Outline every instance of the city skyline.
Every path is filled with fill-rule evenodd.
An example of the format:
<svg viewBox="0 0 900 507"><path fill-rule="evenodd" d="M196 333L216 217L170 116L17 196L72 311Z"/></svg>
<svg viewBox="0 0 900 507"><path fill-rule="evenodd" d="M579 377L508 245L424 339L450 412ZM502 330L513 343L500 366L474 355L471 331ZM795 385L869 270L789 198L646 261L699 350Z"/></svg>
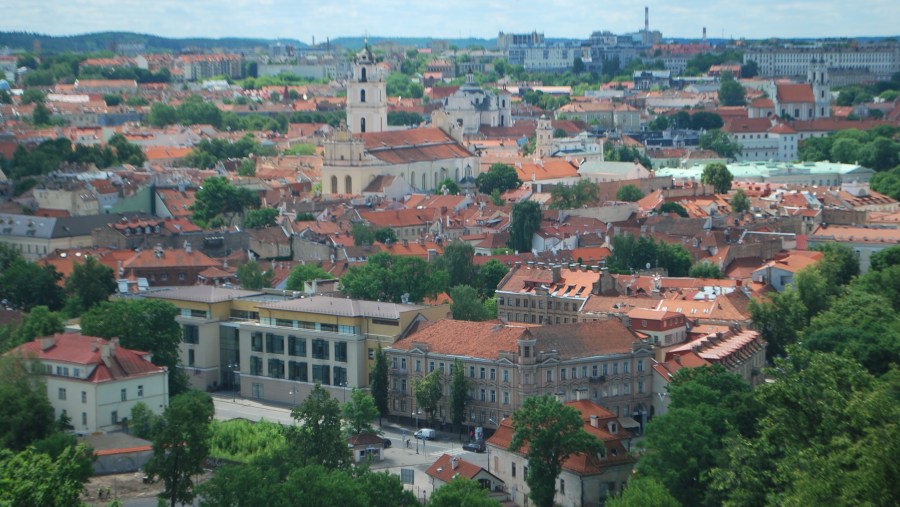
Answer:
<svg viewBox="0 0 900 507"><path fill-rule="evenodd" d="M358 36L460 38L495 38L498 32L542 32L549 38L586 39L594 30L628 34L644 28L644 6L650 9L649 28L662 32L664 38L700 38L705 26L708 37L740 39L889 36L896 34L900 21L900 9L891 0L872 0L852 6L833 0L815 2L762 0L751 2L733 0L714 3L686 0L678 3L624 0L615 4L616 11L604 11L604 6L581 0L524 0L520 2L461 0L451 3L434 2L414 4L398 0L346 0L340 3L324 2L302 10L287 0L239 0L223 3L208 0L141 2L133 0L78 0L71 2L56 0L38 0L18 7L0 22L0 31L24 31L57 36L109 31L125 31L177 38L201 37L208 38L237 37L275 39L281 38L296 39L308 43L329 38Z"/></svg>

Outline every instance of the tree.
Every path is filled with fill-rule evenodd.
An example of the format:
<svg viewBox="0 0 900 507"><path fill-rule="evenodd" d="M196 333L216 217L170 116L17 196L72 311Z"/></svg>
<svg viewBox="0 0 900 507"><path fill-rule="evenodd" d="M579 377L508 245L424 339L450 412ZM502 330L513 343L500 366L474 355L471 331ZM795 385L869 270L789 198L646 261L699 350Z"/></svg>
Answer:
<svg viewBox="0 0 900 507"><path fill-rule="evenodd" d="M508 190L518 188L522 183L514 167L508 164L496 163L491 165L488 171L478 175L475 182L479 192L486 194L491 194L495 189L502 193Z"/></svg>
<svg viewBox="0 0 900 507"><path fill-rule="evenodd" d="M616 195L616 199L620 201L635 202L639 200L644 197L643 193L637 186L630 184L622 186L618 189Z"/></svg>
<svg viewBox="0 0 900 507"><path fill-rule="evenodd" d="M247 176L251 177L256 175L256 164L254 160L250 159L243 159L240 165L237 169L237 174L241 176Z"/></svg>
<svg viewBox="0 0 900 507"><path fill-rule="evenodd" d="M120 133L115 133L109 140L107 144L110 148L114 150L115 157L121 164L129 164L139 166L146 161L146 156L140 146L128 141L126 137Z"/></svg>
<svg viewBox="0 0 900 507"><path fill-rule="evenodd" d="M669 129L671 125L671 123L668 117L661 114L657 116L652 120L648 126L649 130L658 132L661 131L665 131Z"/></svg>
<svg viewBox="0 0 900 507"><path fill-rule="evenodd" d="M433 493L429 505L433 507L457 507L461 506L470 507L500 507L500 503L490 498L488 490L484 489L479 483L464 477L457 477L450 482L442 486Z"/></svg>
<svg viewBox="0 0 900 507"><path fill-rule="evenodd" d="M132 434L139 438L152 440L154 429L158 426L161 416L153 413L149 407L143 402L138 402L131 408L131 416L129 422L129 429Z"/></svg>
<svg viewBox="0 0 900 507"><path fill-rule="evenodd" d="M365 392L354 387L351 394L351 400L343 405L342 410L342 416L347 425L347 433L350 435L357 435L364 432L373 432L371 425L372 421L379 416L379 411L375 403L374 399Z"/></svg>
<svg viewBox="0 0 900 507"><path fill-rule="evenodd" d="M752 60L750 60L741 66L740 73L741 78L750 78L755 77L758 73L758 63Z"/></svg>
<svg viewBox="0 0 900 507"><path fill-rule="evenodd" d="M179 366L179 348L182 337L182 329L175 319L179 312L178 308L165 300L149 299L118 299L95 306L81 317L82 333L88 336L95 336L107 339L119 336L122 347L151 352L153 364L166 367L169 373L169 391L173 396L186 390L188 386L187 378Z"/></svg>
<svg viewBox="0 0 900 507"><path fill-rule="evenodd" d="M45 382L37 373L37 366L28 364L27 358L10 355L0 356L0 448L20 451L36 441L48 437L54 430L54 410L49 401Z"/></svg>
<svg viewBox="0 0 900 507"><path fill-rule="evenodd" d="M714 151L721 156L728 159L733 159L742 152L742 147L740 143L731 139L730 135L726 132L719 129L712 129L701 135L700 140L700 148Z"/></svg>
<svg viewBox="0 0 900 507"><path fill-rule="evenodd" d="M277 225L276 220L279 215L279 210L276 208L262 208L248 211L244 219L244 227L248 229L255 229L264 228Z"/></svg>
<svg viewBox="0 0 900 507"><path fill-rule="evenodd" d="M720 115L712 112L698 111L691 115L691 128L695 130L707 130L718 129L722 127L724 123Z"/></svg>
<svg viewBox="0 0 900 507"><path fill-rule="evenodd" d="M329 469L339 469L348 467L352 460L341 430L341 409L339 404L318 382L305 400L300 404L292 409L291 416L298 423L290 429L288 442L293 454L297 455L301 465L316 464Z"/></svg>
<svg viewBox="0 0 900 507"><path fill-rule="evenodd" d="M153 126L159 128L177 123L177 116L176 109L173 107L163 103L158 102L152 104L149 117L149 123Z"/></svg>
<svg viewBox="0 0 900 507"><path fill-rule="evenodd" d="M236 275L240 284L243 289L254 290L271 287L274 274L271 270L263 270L256 261L250 261L238 267Z"/></svg>
<svg viewBox="0 0 900 507"><path fill-rule="evenodd" d="M208 177L195 195L195 201L192 207L192 219L198 226L205 227L210 226L216 218L224 222L226 215L232 222L236 215L243 215L245 208L257 208L259 204L259 197L248 189L235 187L223 177Z"/></svg>
<svg viewBox="0 0 900 507"><path fill-rule="evenodd" d="M835 242L817 244L810 249L824 253L824 257L819 263L819 268L830 286L837 287L847 285L853 278L859 274L860 270L858 254L851 247Z"/></svg>
<svg viewBox="0 0 900 507"><path fill-rule="evenodd" d="M427 297L433 297L442 292L446 286L447 272L420 258L408 256L394 256L384 251L369 257L365 265L357 267L351 267L341 280L344 292L354 298L375 301L389 301L400 303L404 294L408 294L410 302L421 302Z"/></svg>
<svg viewBox="0 0 900 507"><path fill-rule="evenodd" d="M642 477L632 478L620 495L609 500L605 503L609 507L680 507L681 505L666 488L662 483L651 477Z"/></svg>
<svg viewBox="0 0 900 507"><path fill-rule="evenodd" d="M900 265L900 245L896 245L879 251L874 253L870 256L870 271L880 271L888 268L892 266Z"/></svg>
<svg viewBox="0 0 900 507"><path fill-rule="evenodd" d="M476 276L476 287L480 295L484 298L489 298L493 296L497 287L501 281L508 273L509 269L496 259L490 259L489 261L478 268Z"/></svg>
<svg viewBox="0 0 900 507"><path fill-rule="evenodd" d="M661 267L667 270L668 276L687 276L691 267L692 260L689 252L681 244L670 244L661 240L657 241L650 237L643 237L636 238L630 235L620 235L612 237L612 254L607 260L607 265L611 271L619 273L629 273L646 268L648 264L652 267Z"/></svg>
<svg viewBox="0 0 900 507"><path fill-rule="evenodd" d="M379 344L375 352L375 362L372 370L370 374L370 384L372 396L379 413L379 425L381 425L381 417L385 416L389 414L389 398L388 394L389 384L389 380L387 359L379 342Z"/></svg>
<svg viewBox="0 0 900 507"><path fill-rule="evenodd" d="M15 257L0 273L0 299L5 299L10 307L26 311L36 306L41 305L47 306L52 312L62 309L64 304L64 289L57 284L62 277L51 264L42 266L27 261L21 257Z"/></svg>
<svg viewBox="0 0 900 507"><path fill-rule="evenodd" d="M678 203L669 201L662 204L659 209L659 213L675 213L680 216L688 219L689 215L686 209Z"/></svg>
<svg viewBox="0 0 900 507"><path fill-rule="evenodd" d="M539 229L542 218L542 212L539 204L533 201L524 201L514 205L511 217L509 247L520 252L530 252L532 247L532 235Z"/></svg>
<svg viewBox="0 0 900 507"><path fill-rule="evenodd" d="M550 394L526 398L522 407L513 413L512 422L515 432L509 447L510 452L517 452L527 445L525 456L530 466L525 479L530 489L529 496L538 507L552 507L554 503L556 479L562 471L562 466L572 454L580 453L590 455L603 452L603 446L597 439L584 431L582 416L576 409L563 404Z"/></svg>
<svg viewBox="0 0 900 507"><path fill-rule="evenodd" d="M690 270L688 276L692 278L718 279L725 278L718 265L708 261L702 261L693 265Z"/></svg>
<svg viewBox="0 0 900 507"><path fill-rule="evenodd" d="M37 103L32 112L32 123L37 126L48 125L51 123L51 112L44 103L40 102L41 103Z"/></svg>
<svg viewBox="0 0 900 507"><path fill-rule="evenodd" d="M470 285L474 282L475 269L473 264L474 248L471 244L460 240L457 240L445 246L444 253L441 259L442 263L448 274L448 287L454 287L458 285Z"/></svg>
<svg viewBox="0 0 900 507"><path fill-rule="evenodd" d="M415 380L414 387L414 391L418 409L424 412L429 421L433 424L435 423L435 414L442 395L441 372L438 370L434 370L423 378Z"/></svg>
<svg viewBox="0 0 900 507"><path fill-rule="evenodd" d="M354 222L351 227L351 234L356 245L370 245L374 243L376 239L375 236L375 231L366 222Z"/></svg>
<svg viewBox="0 0 900 507"><path fill-rule="evenodd" d="M153 453L144 469L149 476L161 479L165 485L160 497L168 500L171 506L175 507L177 503L192 503L194 496L194 483L191 477L203 473L203 465L208 455L209 447L210 425L215 411L212 399L205 393L194 390L173 397L153 431Z"/></svg>
<svg viewBox="0 0 900 507"><path fill-rule="evenodd" d="M715 192L721 194L727 193L731 188L733 176L724 164L718 163L713 163L705 166L701 178L701 183L713 186Z"/></svg>
<svg viewBox="0 0 900 507"><path fill-rule="evenodd" d="M725 106L741 106L745 104L745 91L741 84L735 80L731 74L726 72L722 75L718 95L720 105Z"/></svg>
<svg viewBox="0 0 900 507"><path fill-rule="evenodd" d="M450 296L452 300L451 307L452 316L454 320L479 321L492 320L496 315L489 314L479 298L478 293L474 288L468 285L457 285L450 290Z"/></svg>
<svg viewBox="0 0 900 507"><path fill-rule="evenodd" d="M794 277L793 284L801 301L806 309L806 318L803 324L808 324L812 317L822 312L827 308L829 303L828 298L834 294L833 290L829 289L826 278L822 274L817 266L812 265L799 270Z"/></svg>
<svg viewBox="0 0 900 507"><path fill-rule="evenodd" d="M463 363L459 359L455 359L451 376L450 395L450 409L451 421L461 432L463 423L466 421L466 408L469 396L469 391L472 386L465 374Z"/></svg>
<svg viewBox="0 0 900 507"><path fill-rule="evenodd" d="M331 274L324 270L320 266L313 264L297 264L291 271L288 277L285 289L293 291L302 291L305 287L305 282L315 280L329 280L334 278Z"/></svg>
<svg viewBox="0 0 900 507"><path fill-rule="evenodd" d="M743 189L737 189L731 200L732 210L736 213L743 213L747 212L750 208L750 201Z"/></svg>
<svg viewBox="0 0 900 507"><path fill-rule="evenodd" d="M586 180L581 180L573 185L556 185L551 192L552 201L550 207L553 209L567 209L580 208L591 203L596 202L599 198L599 188L596 183Z"/></svg>
<svg viewBox="0 0 900 507"><path fill-rule="evenodd" d="M80 457L85 453L85 445L66 448L56 459L30 448L18 453L5 449L0 450L0 505L19 506L35 506L39 505L73 507L80 505L80 496L84 486Z"/></svg>
<svg viewBox="0 0 900 507"><path fill-rule="evenodd" d="M63 332L64 328L64 321L61 315L57 312L50 312L46 306L35 306L25 317L20 327L13 332L13 346L26 343L40 337L50 336L54 334Z"/></svg>
<svg viewBox="0 0 900 507"><path fill-rule="evenodd" d="M748 307L752 317L753 325L767 343L766 355L768 360L783 355L788 345L795 343L806 321L807 309L801 300L797 291L791 285L782 292L772 295L769 301L755 299L751 300Z"/></svg>
<svg viewBox="0 0 900 507"><path fill-rule="evenodd" d="M113 270L102 264L92 256L87 256L84 262L75 264L71 275L66 281L66 290L69 295L69 310L71 315L80 315L99 303L108 300L109 296L115 292L117 287Z"/></svg>

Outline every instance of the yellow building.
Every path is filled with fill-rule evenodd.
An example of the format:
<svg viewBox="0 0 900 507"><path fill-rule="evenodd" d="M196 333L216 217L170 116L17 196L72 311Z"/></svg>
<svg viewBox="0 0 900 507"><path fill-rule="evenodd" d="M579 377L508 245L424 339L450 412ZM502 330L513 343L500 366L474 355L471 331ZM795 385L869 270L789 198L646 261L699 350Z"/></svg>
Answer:
<svg viewBox="0 0 900 507"><path fill-rule="evenodd" d="M206 286L192 286L149 293L146 297L165 299L181 309L177 319L183 330L181 360L194 388L208 390L224 389L240 391L241 396L285 403L296 403L303 399L318 381L341 401L352 388L367 388L377 346L386 348L395 342L415 321L444 319L450 310L448 305L432 306L365 301L325 296L295 297L296 293L271 293Z"/></svg>

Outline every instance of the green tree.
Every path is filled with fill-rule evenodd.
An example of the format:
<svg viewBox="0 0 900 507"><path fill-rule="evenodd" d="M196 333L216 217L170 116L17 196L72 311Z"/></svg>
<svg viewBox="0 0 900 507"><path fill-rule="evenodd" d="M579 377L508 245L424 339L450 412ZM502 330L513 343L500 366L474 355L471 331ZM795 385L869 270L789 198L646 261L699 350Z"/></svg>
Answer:
<svg viewBox="0 0 900 507"><path fill-rule="evenodd" d="M833 287L838 287L846 285L855 277L859 274L860 270L859 259L858 254L849 246L834 242L824 243L813 246L812 250L819 251L824 253L824 257L819 263L819 268L827 280L828 284Z"/></svg>
<svg viewBox="0 0 900 507"><path fill-rule="evenodd" d="M511 216L510 233L510 238L508 242L509 247L520 252L530 252L532 245L532 236L539 228L543 217L539 204L533 201L524 201L514 205Z"/></svg>
<svg viewBox="0 0 900 507"><path fill-rule="evenodd" d="M379 415L379 411L373 398L364 391L353 387L350 401L344 404L342 408L342 416L347 425L347 433L350 435L357 435L364 432L374 432L371 424Z"/></svg>
<svg viewBox="0 0 900 507"><path fill-rule="evenodd" d="M806 309L806 318L803 324L808 324L811 318L825 310L829 305L828 297L834 295L833 290L828 288L826 279L817 266L811 265L797 272L794 277L793 284L801 301Z"/></svg>
<svg viewBox="0 0 900 507"><path fill-rule="evenodd" d="M466 376L463 364L459 359L455 359L451 376L450 393L450 409L451 421L462 433L463 424L466 420L466 408L470 390L472 385Z"/></svg>
<svg viewBox="0 0 900 507"><path fill-rule="evenodd" d="M374 244L376 240L374 230L371 226L364 222L354 222L351 227L351 234L356 245Z"/></svg>
<svg viewBox="0 0 900 507"><path fill-rule="evenodd" d="M488 298L493 297L496 289L499 284L509 271L509 269L496 259L491 259L478 268L476 276L476 287L480 295L484 298Z"/></svg>
<svg viewBox="0 0 900 507"><path fill-rule="evenodd" d="M507 164L497 163L491 165L488 171L478 175L475 182L479 192L486 194L490 194L496 189L501 193L518 188L522 183L514 167Z"/></svg>
<svg viewBox="0 0 900 507"><path fill-rule="evenodd" d="M616 199L620 201L635 202L639 200L644 197L643 193L638 187L634 185L629 184L623 186L618 189L616 195Z"/></svg>
<svg viewBox="0 0 900 507"><path fill-rule="evenodd" d="M384 252L369 256L365 266L351 267L341 280L344 292L354 298L375 301L389 301L397 303L401 302L403 295L408 293L410 302L421 302L427 297L434 297L442 292L446 285L447 273L421 258L409 256L394 256Z"/></svg>
<svg viewBox="0 0 900 507"><path fill-rule="evenodd" d="M82 333L88 336L95 336L107 339L119 336L122 347L151 352L153 364L166 367L169 373L169 391L173 396L188 389L187 377L179 366L179 348L182 337L182 329L175 319L179 312L178 308L169 302L157 299L116 299L95 306L81 317Z"/></svg>
<svg viewBox="0 0 900 507"><path fill-rule="evenodd" d="M52 311L63 309L65 292L58 284L62 277L51 264L42 266L27 261L20 257L16 257L0 273L0 299L5 299L9 307L26 311L38 305L46 306Z"/></svg>
<svg viewBox="0 0 900 507"><path fill-rule="evenodd" d="M129 424L129 429L132 434L139 438L152 440L153 436L153 432L158 426L160 422L161 416L156 414L143 402L138 402L131 409Z"/></svg>
<svg viewBox="0 0 900 507"><path fill-rule="evenodd" d="M244 220L244 227L248 229L253 229L264 228L277 225L276 220L279 215L279 210L276 208L261 208L247 211Z"/></svg>
<svg viewBox="0 0 900 507"><path fill-rule="evenodd" d="M50 404L44 379L36 374L37 366L28 364L29 358L13 355L0 356L0 448L21 451L36 441L48 437L54 430L54 410Z"/></svg>
<svg viewBox="0 0 900 507"><path fill-rule="evenodd" d="M551 395L540 395L526 398L522 407L513 413L512 422L515 432L509 447L510 452L516 452L527 446L525 456L529 464L528 472L525 478L530 490L529 496L537 507L552 507L554 503L556 479L562 471L562 466L572 454L581 453L591 455L603 452L604 448L598 440L584 431L581 414L574 408L564 405Z"/></svg>
<svg viewBox="0 0 900 507"><path fill-rule="evenodd" d="M120 133L116 133L108 141L108 146L114 150L116 160L123 164L129 164L137 166L141 166L146 160L146 156L141 148L137 145L128 141L126 137Z"/></svg>
<svg viewBox="0 0 900 507"><path fill-rule="evenodd" d="M714 151L721 156L728 159L733 159L742 152L742 147L740 143L731 139L730 135L726 132L719 129L712 129L701 135L700 140L700 148Z"/></svg>
<svg viewBox="0 0 900 507"><path fill-rule="evenodd" d="M722 76L720 82L720 87L718 93L719 103L723 106L741 106L745 104L745 91L741 84L735 80L731 74L726 72Z"/></svg>
<svg viewBox="0 0 900 507"><path fill-rule="evenodd" d="M807 311L797 291L790 285L783 292L774 294L768 301L756 299L751 300L748 307L752 317L753 325L767 343L766 355L768 360L783 355L787 347L797 341L799 332L803 329L806 321Z"/></svg>
<svg viewBox="0 0 900 507"><path fill-rule="evenodd" d="M688 219L689 215L686 209L678 203L669 201L662 204L659 209L659 213L675 213L680 216Z"/></svg>
<svg viewBox="0 0 900 507"><path fill-rule="evenodd" d="M663 484L651 477L637 477L631 479L620 495L609 500L605 503L609 507L680 507L681 505L666 488Z"/></svg>
<svg viewBox="0 0 900 507"><path fill-rule="evenodd" d="M597 202L599 198L599 188L596 183L586 180L581 180L572 185L556 185L551 192L552 201L550 207L554 209L568 209L579 208Z"/></svg>
<svg viewBox="0 0 900 507"><path fill-rule="evenodd" d="M159 128L177 123L177 116L176 109L173 107L163 103L153 103L151 107L149 118L149 123L153 126Z"/></svg>
<svg viewBox="0 0 900 507"><path fill-rule="evenodd" d="M35 306L31 310L25 317L21 325L13 331L12 341L11 345L14 346L26 343L40 337L50 336L54 334L63 332L64 328L64 321L61 315L57 312L50 312L46 306Z"/></svg>
<svg viewBox="0 0 900 507"><path fill-rule="evenodd" d="M31 88L24 91L21 97L21 102L24 104L37 104L44 103L46 99L46 95L39 89L35 88Z"/></svg>
<svg viewBox="0 0 900 507"><path fill-rule="evenodd" d="M395 231L390 227L387 226L374 230L375 240L384 244L391 242L397 242L397 237Z"/></svg>
<svg viewBox="0 0 900 507"><path fill-rule="evenodd" d="M441 372L438 370L434 370L423 378L415 380L414 387L414 392L418 408L425 413L427 418L433 426L436 420L435 414L437 410L439 402L443 395L443 390L441 380Z"/></svg>
<svg viewBox="0 0 900 507"><path fill-rule="evenodd" d="M669 129L671 125L669 118L666 116L661 114L657 116L652 120L648 126L648 129L656 132L665 131Z"/></svg>
<svg viewBox="0 0 900 507"><path fill-rule="evenodd" d="M724 123L720 115L712 112L698 111L691 115L691 128L695 130L707 130L718 129L722 127Z"/></svg>
<svg viewBox="0 0 900 507"><path fill-rule="evenodd" d="M470 285L474 282L475 274L475 270L473 262L474 254L474 247L470 244L460 240L456 240L445 246L441 262L448 275L448 288L460 285Z"/></svg>
<svg viewBox="0 0 900 507"><path fill-rule="evenodd" d="M457 285L450 290L450 296L452 300L451 307L452 316L454 320L477 321L484 321L494 319L496 315L490 315L478 296L478 292L472 287L468 285Z"/></svg>
<svg viewBox="0 0 900 507"><path fill-rule="evenodd" d="M192 208L192 219L198 226L207 227L217 218L223 220L227 217L231 223L236 216L242 216L246 208L259 208L259 197L248 189L236 187L223 177L217 177L206 178L200 189L195 193L195 202Z"/></svg>
<svg viewBox="0 0 900 507"><path fill-rule="evenodd" d="M305 282L315 280L329 280L334 278L332 275L317 265L309 263L310 264L299 264L292 268L287 280L285 288L292 291L302 291L305 287Z"/></svg>
<svg viewBox="0 0 900 507"><path fill-rule="evenodd" d="M164 488L159 497L167 500L172 507L180 503L191 503L194 498L194 483L192 477L201 474L209 449L210 424L215 411L212 399L205 393L194 390L173 397L153 431L153 453L144 468L147 475L163 480Z"/></svg>
<svg viewBox="0 0 900 507"><path fill-rule="evenodd" d="M900 245L896 245L879 251L874 253L870 256L870 271L878 271L886 269L892 266L900 265Z"/></svg>
<svg viewBox="0 0 900 507"><path fill-rule="evenodd" d="M379 342L379 344L375 352L374 365L370 374L370 385L372 396L379 414L379 425L381 425L381 417L385 416L389 414L389 398L388 394L389 384L389 376L387 358Z"/></svg>
<svg viewBox="0 0 900 507"><path fill-rule="evenodd" d="M461 190L457 182L450 178L446 178L438 184L437 188L442 194L445 188L449 195L460 195Z"/></svg>
<svg viewBox="0 0 900 507"><path fill-rule="evenodd" d="M737 189L732 197L731 202L732 210L736 213L743 213L747 212L750 208L750 201L743 189Z"/></svg>
<svg viewBox="0 0 900 507"><path fill-rule="evenodd" d="M297 455L301 465L316 464L329 469L347 468L351 462L351 457L341 430L341 406L318 382L306 399L292 410L291 416L298 423L289 430L288 443L292 453Z"/></svg>
<svg viewBox="0 0 900 507"><path fill-rule="evenodd" d="M256 164L254 160L250 159L243 159L240 165L237 169L237 174L241 176L251 177L256 175Z"/></svg>
<svg viewBox="0 0 900 507"><path fill-rule="evenodd" d="M74 507L81 504L80 499L84 481L82 473L80 456L84 454L86 448L82 445L74 448L66 448L55 460L46 454L40 453L33 449L28 449L18 453L5 449L0 450L0 505L19 506L49 506Z"/></svg>
<svg viewBox="0 0 900 507"><path fill-rule="evenodd" d="M731 188L733 176L724 164L718 163L713 163L705 166L701 178L701 183L713 186L715 192L721 194L727 193Z"/></svg>
<svg viewBox="0 0 900 507"><path fill-rule="evenodd" d="M433 493L429 505L433 507L457 507L461 506L470 507L499 507L500 505L497 501L490 498L489 492L478 483L464 477L457 477L450 482L442 486Z"/></svg>
<svg viewBox="0 0 900 507"><path fill-rule="evenodd" d="M688 276L694 278L717 279L725 278L718 265L708 261L700 261L692 266L689 272Z"/></svg>
<svg viewBox="0 0 900 507"><path fill-rule="evenodd" d="M51 112L44 103L37 103L32 112L32 123L37 126L51 125Z"/></svg>
<svg viewBox="0 0 900 507"><path fill-rule="evenodd" d="M850 164L859 162L862 145L858 140L849 138L841 138L834 141L831 150L831 160L834 162L846 163Z"/></svg>
<svg viewBox="0 0 900 507"><path fill-rule="evenodd" d="M72 315L80 315L99 303L108 300L109 296L116 291L116 283L114 274L112 269L102 264L92 256L88 256L82 263L75 264L71 275L66 281L66 291L69 295L69 310Z"/></svg>
<svg viewBox="0 0 900 507"><path fill-rule="evenodd" d="M257 290L271 287L274 274L271 270L265 270L255 261L250 261L238 267L236 274L241 287L248 290Z"/></svg>

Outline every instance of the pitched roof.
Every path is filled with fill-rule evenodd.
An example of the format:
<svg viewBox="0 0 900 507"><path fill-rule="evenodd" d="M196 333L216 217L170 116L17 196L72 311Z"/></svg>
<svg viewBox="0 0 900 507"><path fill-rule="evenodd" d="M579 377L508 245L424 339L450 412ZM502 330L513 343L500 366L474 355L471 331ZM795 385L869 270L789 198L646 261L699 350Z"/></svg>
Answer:
<svg viewBox="0 0 900 507"><path fill-rule="evenodd" d="M139 252L133 257L124 263L124 268L131 269L173 267L200 267L221 266L220 262L211 258L198 250L192 249L189 251L185 249L163 249L158 251L150 250L143 250Z"/></svg>
<svg viewBox="0 0 900 507"><path fill-rule="evenodd" d="M448 454L443 454L425 471L429 475L447 484L457 477L463 477L472 480L481 473L490 474L484 468L464 460L458 457L452 457Z"/></svg>
<svg viewBox="0 0 900 507"><path fill-rule="evenodd" d="M475 322L445 319L434 322L421 322L415 325L410 333L393 344L391 348L401 350L411 350L419 344L427 345L431 353L435 353L463 357L497 359L501 352L515 352L518 347L518 340L527 339L530 335L527 328L504 325L497 321Z"/></svg>
<svg viewBox="0 0 900 507"><path fill-rule="evenodd" d="M556 350L561 360L617 354L624 354L631 353L635 342L640 341L637 335L620 320L615 318L611 319L542 326L529 328L529 332L533 338L537 340L537 350Z"/></svg>
<svg viewBox="0 0 900 507"><path fill-rule="evenodd" d="M446 159L465 158L474 156L466 148L440 129L436 128L416 128L395 131L364 133L359 135L363 139L367 153L388 164L401 164L417 162L427 162Z"/></svg>
<svg viewBox="0 0 900 507"><path fill-rule="evenodd" d="M777 100L781 103L808 103L815 102L815 100L811 85L806 83L802 84L796 84L780 83L776 85L777 89Z"/></svg>

